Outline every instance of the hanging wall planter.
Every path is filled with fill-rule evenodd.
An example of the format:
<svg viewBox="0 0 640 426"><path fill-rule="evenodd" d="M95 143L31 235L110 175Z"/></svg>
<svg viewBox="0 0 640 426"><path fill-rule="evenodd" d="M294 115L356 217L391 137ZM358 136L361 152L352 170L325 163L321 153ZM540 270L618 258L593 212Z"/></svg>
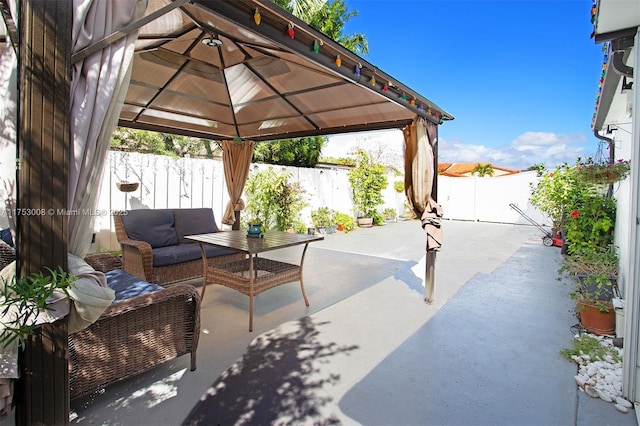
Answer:
<svg viewBox="0 0 640 426"><path fill-rule="evenodd" d="M128 193L137 190L139 186L139 182L117 182L116 185L118 189L122 192Z"/></svg>
<svg viewBox="0 0 640 426"><path fill-rule="evenodd" d="M576 166L578 171L577 175L578 179L585 183L607 185L620 181L626 178L630 171L630 165L629 161L619 160L614 163L595 163L590 161Z"/></svg>

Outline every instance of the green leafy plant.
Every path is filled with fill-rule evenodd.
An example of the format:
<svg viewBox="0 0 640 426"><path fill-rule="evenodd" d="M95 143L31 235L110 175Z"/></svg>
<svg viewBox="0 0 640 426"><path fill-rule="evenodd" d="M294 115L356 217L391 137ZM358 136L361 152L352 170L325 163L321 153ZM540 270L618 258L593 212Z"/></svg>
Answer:
<svg viewBox="0 0 640 426"><path fill-rule="evenodd" d="M621 357L616 349L610 346L603 345L599 339L588 334L582 334L572 340L572 347L568 348L563 348L559 353L569 361L575 361L574 357L581 357L586 355L590 361L605 360L607 356L611 356L614 362L622 362Z"/></svg>
<svg viewBox="0 0 640 426"><path fill-rule="evenodd" d="M561 267L559 273L567 272L574 275L576 279L576 289L571 295L574 300L581 300L590 304L595 304L600 312L608 312L610 308L610 300L617 282L618 262L619 261L616 247L612 245L605 247L599 247L595 249L584 249L569 255L565 256Z"/></svg>
<svg viewBox="0 0 640 426"><path fill-rule="evenodd" d="M386 169L382 165L373 163L366 152L360 149L356 151L357 162L355 167L350 170L348 174L348 178L352 188L354 208L358 216L373 217L375 222L376 217L384 219L379 213L376 216L376 207L383 204L382 191L387 185Z"/></svg>
<svg viewBox="0 0 640 426"><path fill-rule="evenodd" d="M311 212L311 217L313 224L316 229L325 228L329 228L335 225L334 213L333 211L327 207L321 207Z"/></svg>
<svg viewBox="0 0 640 426"><path fill-rule="evenodd" d="M390 220L394 220L397 218L397 214L396 209L392 208L389 207L384 209L383 213L385 217L385 219Z"/></svg>
<svg viewBox="0 0 640 426"><path fill-rule="evenodd" d="M616 203L614 198L599 195L594 191L583 191L580 196L568 203L568 213L565 223L565 227L567 244L569 255L581 251L591 251L607 247L613 242L613 230L615 222L616 210Z"/></svg>
<svg viewBox="0 0 640 426"><path fill-rule="evenodd" d="M402 193L404 190L404 182L402 181L395 181L393 185L394 185L394 190L399 193Z"/></svg>
<svg viewBox="0 0 640 426"><path fill-rule="evenodd" d="M354 217L350 214L342 212L335 212L334 219L339 228L341 228L346 234L356 228L355 227L356 223Z"/></svg>
<svg viewBox="0 0 640 426"><path fill-rule="evenodd" d="M552 171L543 173L538 183L530 185L532 192L530 198L531 204L542 212L548 215L552 221L554 229L558 230L562 229L563 217L568 208L569 204L574 203L582 198L583 194L592 193L588 185L578 180L576 176L575 168L565 163L557 167Z"/></svg>
<svg viewBox="0 0 640 426"><path fill-rule="evenodd" d="M17 339L22 349L25 343L25 337L33 332L37 326L34 322L40 313L48 309L47 299L53 295L55 290L59 289L66 294L69 287L77 277L70 276L60 267L57 271L46 268L49 273L45 275L41 272L35 273L29 276L16 279L15 277L9 282L3 279L0 294L3 300L2 307L2 320L4 329L0 336L0 344L6 347Z"/></svg>
<svg viewBox="0 0 640 426"><path fill-rule="evenodd" d="M260 221L265 229L287 230L294 229L294 225L299 219L301 211L307 206L307 202L304 189L297 182L293 183L289 182L291 174L285 171L277 172L272 167L249 176L245 185L246 205L246 213L250 219Z"/></svg>

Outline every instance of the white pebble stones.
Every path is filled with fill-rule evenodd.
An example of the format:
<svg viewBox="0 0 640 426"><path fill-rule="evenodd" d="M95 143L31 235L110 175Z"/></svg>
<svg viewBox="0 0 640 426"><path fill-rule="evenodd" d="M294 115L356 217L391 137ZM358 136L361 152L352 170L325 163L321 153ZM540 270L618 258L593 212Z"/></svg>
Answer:
<svg viewBox="0 0 640 426"><path fill-rule="evenodd" d="M592 361L589 355L582 354L572 356L572 359L579 365L578 374L574 376L578 387L584 391L589 396L602 399L604 401L614 403L614 407L621 412L626 413L634 406L622 396L622 379L623 371L622 362L616 362L611 355L606 355L603 360L597 359ZM614 347L610 338L602 336L593 335L599 340L602 345L618 352L620 360L622 357L622 349Z"/></svg>

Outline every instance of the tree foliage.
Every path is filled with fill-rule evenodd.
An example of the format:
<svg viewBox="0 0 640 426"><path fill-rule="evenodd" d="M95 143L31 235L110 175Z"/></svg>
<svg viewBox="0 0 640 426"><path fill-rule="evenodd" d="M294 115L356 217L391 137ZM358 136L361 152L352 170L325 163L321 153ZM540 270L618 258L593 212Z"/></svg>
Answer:
<svg viewBox="0 0 640 426"><path fill-rule="evenodd" d="M220 144L215 141L157 132L119 127L118 126L112 134L111 145L111 149L115 150L136 152L170 156L175 158L188 156L199 158L210 158L219 157L221 154Z"/></svg>
<svg viewBox="0 0 640 426"><path fill-rule="evenodd" d="M364 55L369 52L367 39L365 34L360 33L348 34L344 34L345 23L358 14L357 10L348 11L345 0L334 0L330 1L316 0L274 0L274 2L290 12L327 36L345 47L355 53Z"/></svg>
<svg viewBox="0 0 640 426"><path fill-rule="evenodd" d="M261 142L256 143L253 156L254 161L272 164L301 167L306 167L313 168L317 164L322 148L326 142L326 137L308 137L304 138L287 139Z"/></svg>

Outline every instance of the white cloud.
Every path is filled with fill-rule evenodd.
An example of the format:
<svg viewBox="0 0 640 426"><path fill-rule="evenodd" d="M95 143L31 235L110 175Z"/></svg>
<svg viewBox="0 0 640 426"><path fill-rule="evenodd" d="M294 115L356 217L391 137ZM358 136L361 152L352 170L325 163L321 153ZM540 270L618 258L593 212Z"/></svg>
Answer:
<svg viewBox="0 0 640 426"><path fill-rule="evenodd" d="M468 144L459 140L446 141L441 138L439 142L439 156L440 162L490 162L497 166L516 169L525 169L535 164L544 163L548 169L565 162L573 164L577 157L583 156L589 149L587 136L583 134L559 134L547 132L525 132L513 140L508 146L498 147L489 147L482 145Z"/></svg>
<svg viewBox="0 0 640 426"><path fill-rule="evenodd" d="M517 137L506 146L491 147L480 144L470 144L458 139L447 140L440 137L438 147L439 161L464 163L489 162L496 166L519 170L523 170L537 164L544 163L547 168L552 168L565 162L573 164L578 157L584 157L586 153L594 151L597 143L589 140L585 134L560 134L548 132L525 132ZM330 136L329 142L322 152L322 156L335 157L346 156L357 147L362 147L368 150L380 151L389 157L397 157L399 168L402 168L402 158L403 140L402 133L397 130L347 134ZM385 159L389 165L394 163L389 160Z"/></svg>

